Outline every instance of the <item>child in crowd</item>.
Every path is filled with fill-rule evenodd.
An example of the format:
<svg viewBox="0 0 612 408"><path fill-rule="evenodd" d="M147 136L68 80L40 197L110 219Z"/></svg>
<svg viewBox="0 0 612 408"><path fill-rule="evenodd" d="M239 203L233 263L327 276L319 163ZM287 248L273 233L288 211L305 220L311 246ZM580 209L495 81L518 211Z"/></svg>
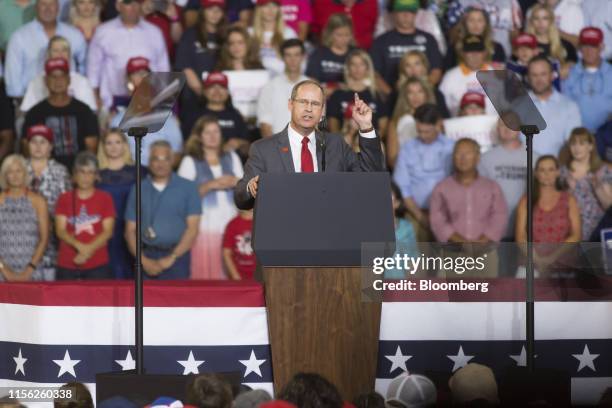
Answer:
<svg viewBox="0 0 612 408"><path fill-rule="evenodd" d="M471 91L466 93L461 97L459 116L470 116L485 115L485 95L479 92L473 92Z"/></svg>
<svg viewBox="0 0 612 408"><path fill-rule="evenodd" d="M253 223L253 210L241 210L238 215L227 224L224 234L223 241L223 256L224 264L230 279L235 280L252 280L256 266L256 260L251 243Z"/></svg>

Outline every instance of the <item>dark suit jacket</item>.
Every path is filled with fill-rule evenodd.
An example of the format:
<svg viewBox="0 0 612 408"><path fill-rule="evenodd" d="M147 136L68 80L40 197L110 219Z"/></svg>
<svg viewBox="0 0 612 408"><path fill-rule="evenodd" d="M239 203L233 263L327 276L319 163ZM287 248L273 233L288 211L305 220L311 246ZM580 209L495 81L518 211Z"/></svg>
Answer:
<svg viewBox="0 0 612 408"><path fill-rule="evenodd" d="M251 209L254 205L254 201L247 189L247 183L251 178L264 173L293 173L295 170L289 140L287 127L282 131L268 138L257 141L251 145L249 157L244 169L244 176L237 184L234 191L234 197L237 207L241 209ZM326 172L358 172L363 171L370 172L386 170L379 137L369 138L359 137L360 154L356 154L346 143L340 135L316 131L315 135L317 142L317 160L320 172L322 162L321 141L325 137Z"/></svg>

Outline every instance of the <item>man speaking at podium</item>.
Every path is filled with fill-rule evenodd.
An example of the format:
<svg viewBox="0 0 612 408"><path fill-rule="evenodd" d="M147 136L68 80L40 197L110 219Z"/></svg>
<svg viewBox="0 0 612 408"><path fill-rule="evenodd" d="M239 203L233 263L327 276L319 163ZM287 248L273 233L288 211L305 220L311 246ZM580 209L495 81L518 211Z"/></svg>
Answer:
<svg viewBox="0 0 612 408"><path fill-rule="evenodd" d="M244 177L236 184L234 197L237 207L241 209L249 209L253 207L257 192L259 176L264 173L319 172L325 171L332 172L385 171L384 160L380 141L372 125L372 109L355 94L352 118L358 125L360 135L359 140L360 154L355 153L339 134L327 134L316 129L325 112L325 96L321 85L313 80L304 80L294 86L288 105L291 115L290 123L285 129L269 138L257 141L250 148L249 157L244 170Z"/></svg>

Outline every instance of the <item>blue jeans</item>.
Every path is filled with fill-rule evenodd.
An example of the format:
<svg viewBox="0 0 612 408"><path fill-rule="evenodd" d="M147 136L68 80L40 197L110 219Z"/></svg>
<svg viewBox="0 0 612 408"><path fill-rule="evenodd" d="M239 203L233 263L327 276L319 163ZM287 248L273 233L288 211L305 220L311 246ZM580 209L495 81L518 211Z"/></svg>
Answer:
<svg viewBox="0 0 612 408"><path fill-rule="evenodd" d="M171 280L190 279L190 267L191 261L190 250L175 260L171 268L164 270L159 276L151 276L143 271L144 279L151 280ZM145 247L143 253L147 257L153 259L159 259L167 256L172 253L173 248L165 249L153 247Z"/></svg>

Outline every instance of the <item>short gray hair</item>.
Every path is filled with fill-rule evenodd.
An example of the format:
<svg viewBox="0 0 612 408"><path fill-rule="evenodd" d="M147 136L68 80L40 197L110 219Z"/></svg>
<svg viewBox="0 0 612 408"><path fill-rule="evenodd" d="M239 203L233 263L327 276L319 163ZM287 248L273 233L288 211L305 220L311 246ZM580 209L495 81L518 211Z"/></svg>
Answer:
<svg viewBox="0 0 612 408"><path fill-rule="evenodd" d="M99 169L97 157L92 153L85 151L83 151L78 153L75 159L73 166L73 173L80 169L87 168L92 168L96 171Z"/></svg>
<svg viewBox="0 0 612 408"><path fill-rule="evenodd" d="M25 173L24 187L29 186L31 181L31 177L28 171L28 167L26 159L22 155L18 154L11 154L4 159L0 168L0 187L4 190L8 190L8 185L6 179L6 172L7 174L9 169L13 164L17 164L21 166Z"/></svg>
<svg viewBox="0 0 612 408"><path fill-rule="evenodd" d="M313 85L319 88L321 91L323 98L323 103L325 103L325 92L322 86L318 81L310 79L306 79L299 82L292 88L291 96L291 100L295 100L298 91L300 87L307 85Z"/></svg>
<svg viewBox="0 0 612 408"><path fill-rule="evenodd" d="M150 146L149 149L151 151L155 148L157 147L161 147L168 148L172 153L173 151L171 144L167 141L162 139L154 141Z"/></svg>

